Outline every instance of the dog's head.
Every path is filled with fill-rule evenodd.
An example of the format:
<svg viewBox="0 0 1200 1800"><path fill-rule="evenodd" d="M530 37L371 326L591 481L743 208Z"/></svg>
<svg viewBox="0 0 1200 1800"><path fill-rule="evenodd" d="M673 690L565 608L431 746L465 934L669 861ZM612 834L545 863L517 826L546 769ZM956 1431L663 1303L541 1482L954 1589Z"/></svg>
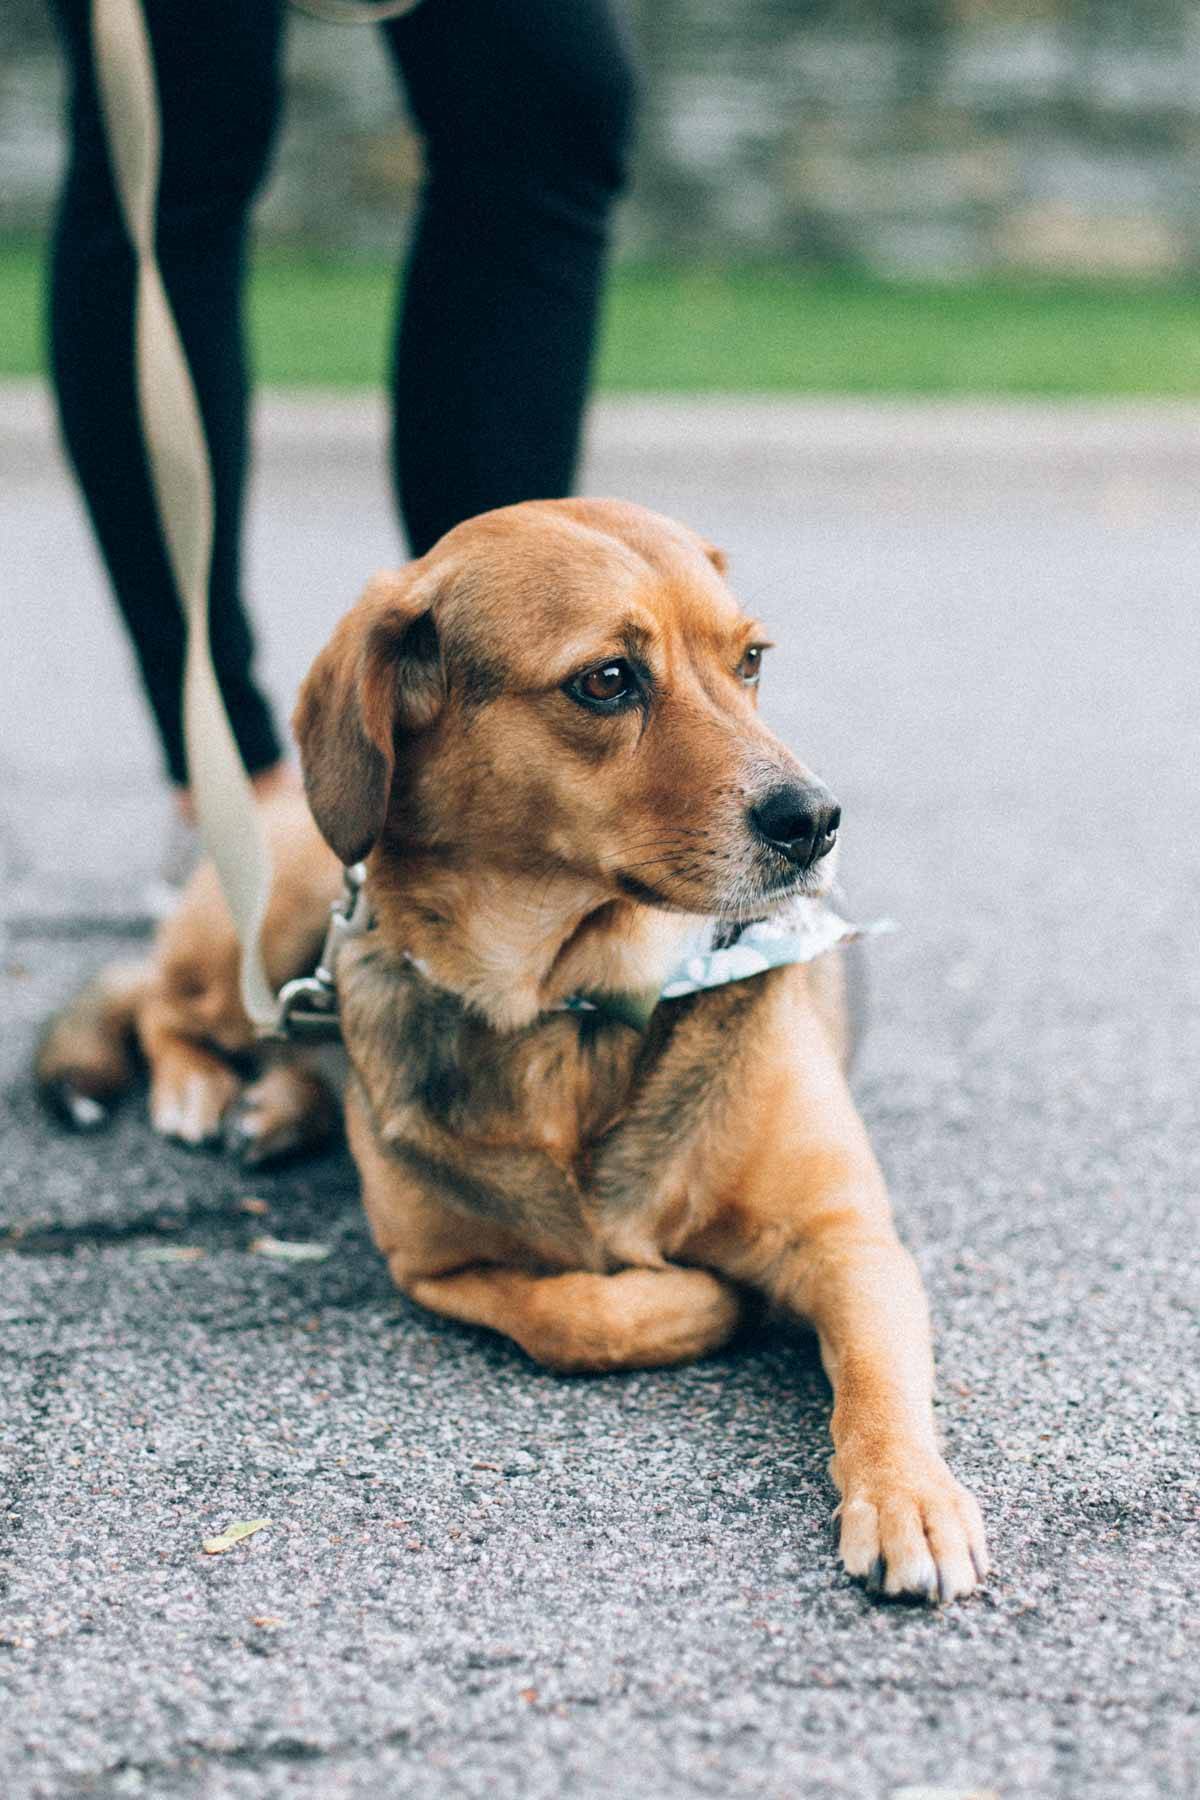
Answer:
<svg viewBox="0 0 1200 1800"><path fill-rule="evenodd" d="M601 901L622 896L656 907L733 919L755 917L794 893L825 890L840 814L830 794L760 721L755 708L764 634L740 609L723 580L724 558L689 530L643 508L616 501L529 502L483 515L454 528L429 554L398 573L377 576L319 656L302 689L294 720L311 809L324 836L344 862L356 861L377 845L441 857L451 865L574 877Z"/></svg>

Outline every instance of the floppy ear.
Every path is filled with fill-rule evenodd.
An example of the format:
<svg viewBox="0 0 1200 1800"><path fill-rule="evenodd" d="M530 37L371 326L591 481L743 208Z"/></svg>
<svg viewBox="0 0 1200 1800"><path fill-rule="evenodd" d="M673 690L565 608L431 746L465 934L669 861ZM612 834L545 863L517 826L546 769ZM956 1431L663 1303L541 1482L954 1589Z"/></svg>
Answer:
<svg viewBox="0 0 1200 1800"><path fill-rule="evenodd" d="M373 578L360 601L339 624L302 684L292 723L299 747L306 792L317 827L344 864L357 862L371 849L384 823L394 776L397 738L422 729L436 717L444 696L440 649L430 609L435 592L431 576L389 571Z"/></svg>

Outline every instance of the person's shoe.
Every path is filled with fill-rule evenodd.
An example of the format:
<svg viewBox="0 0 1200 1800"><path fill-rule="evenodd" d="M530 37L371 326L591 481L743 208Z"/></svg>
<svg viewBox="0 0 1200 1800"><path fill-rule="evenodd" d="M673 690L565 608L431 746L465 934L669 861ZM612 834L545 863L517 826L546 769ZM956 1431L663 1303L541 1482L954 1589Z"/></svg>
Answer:
<svg viewBox="0 0 1200 1800"><path fill-rule="evenodd" d="M176 801L172 797L159 871L147 884L143 895L147 913L156 921L166 917L176 906L183 888L201 859L202 849L199 832L194 824L182 818Z"/></svg>

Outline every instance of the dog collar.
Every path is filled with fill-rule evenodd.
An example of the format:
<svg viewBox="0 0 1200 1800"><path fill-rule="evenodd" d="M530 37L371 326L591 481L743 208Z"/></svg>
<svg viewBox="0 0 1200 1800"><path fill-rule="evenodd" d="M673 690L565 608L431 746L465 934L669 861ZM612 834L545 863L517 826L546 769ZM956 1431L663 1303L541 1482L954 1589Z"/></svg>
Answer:
<svg viewBox="0 0 1200 1800"><path fill-rule="evenodd" d="M589 1014L621 1022L643 1033L659 1004L761 974L774 967L811 962L838 945L896 929L890 920L864 925L851 924L826 901L800 896L770 918L741 925L714 922L704 927L661 987L642 991L589 991L570 995L547 1012ZM339 1036L336 982L337 955L346 940L370 930L374 922L365 892L365 866L361 864L346 869L344 897L331 908L330 926L315 974L291 981L281 990L275 1037L313 1039Z"/></svg>

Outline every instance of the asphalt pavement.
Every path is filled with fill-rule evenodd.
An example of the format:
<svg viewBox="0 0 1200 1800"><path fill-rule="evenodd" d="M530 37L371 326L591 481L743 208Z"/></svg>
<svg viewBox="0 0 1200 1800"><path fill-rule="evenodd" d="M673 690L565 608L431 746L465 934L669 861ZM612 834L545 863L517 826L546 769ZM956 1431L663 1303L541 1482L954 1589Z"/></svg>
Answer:
<svg viewBox="0 0 1200 1800"><path fill-rule="evenodd" d="M872 1025L855 1083L931 1296L946 1451L988 1517L996 1571L982 1597L940 1612L876 1605L838 1573L828 1548L827 1388L807 1337L768 1326L697 1368L578 1381L539 1372L505 1341L431 1318L396 1296L369 1243L344 1154L267 1177L154 1141L134 1096L109 1134L72 1142L38 1115L25 1071L40 1018L105 958L134 946L164 818L150 741L86 535L36 394L0 389L5 676L0 722L0 826L9 894L0 1052L0 1788L8 1800L466 1797L591 1800L893 1800L914 1790L1015 1800L1146 1800L1200 1795L1197 1248L1200 1202L1197 729L1200 415L1186 409L614 402L598 412L586 483L683 516L731 552L732 580L777 640L763 684L768 713L844 803L847 874L856 911L895 916L903 929L871 946ZM397 559L375 405L347 400L265 406L251 532L251 577L269 682L282 701L368 571ZM201 1546L236 1521L271 1521L222 1554Z"/></svg>

